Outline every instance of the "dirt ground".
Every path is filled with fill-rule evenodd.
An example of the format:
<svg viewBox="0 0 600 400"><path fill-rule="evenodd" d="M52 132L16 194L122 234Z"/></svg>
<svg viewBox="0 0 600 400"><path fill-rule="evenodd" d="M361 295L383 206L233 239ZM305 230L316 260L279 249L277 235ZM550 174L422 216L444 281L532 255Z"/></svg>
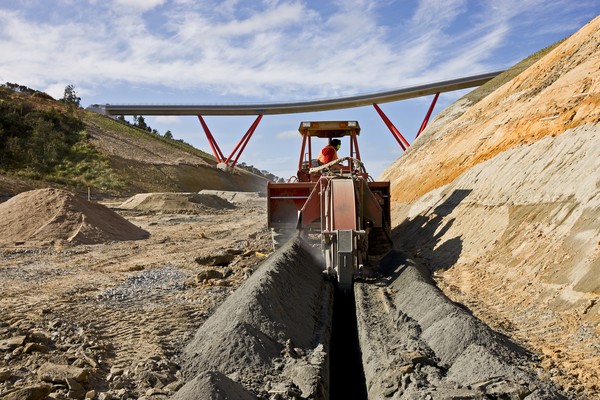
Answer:
<svg viewBox="0 0 600 400"><path fill-rule="evenodd" d="M233 209L215 209L199 213L162 214L149 211L116 210L118 214L150 233L149 239L89 245L56 244L44 247L2 246L0 254L0 398L31 398L78 398L167 398L183 384L177 356L179 351L191 338L197 329L221 302L252 274L252 270L270 251L271 241L266 225L264 200L255 197L249 201L236 203ZM106 204L115 210L123 199Z"/></svg>

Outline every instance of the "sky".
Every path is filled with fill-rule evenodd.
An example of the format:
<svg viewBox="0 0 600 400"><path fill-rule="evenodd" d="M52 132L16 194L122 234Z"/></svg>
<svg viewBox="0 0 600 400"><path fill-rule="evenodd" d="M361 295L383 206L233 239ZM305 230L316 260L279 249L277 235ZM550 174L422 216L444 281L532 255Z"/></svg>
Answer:
<svg viewBox="0 0 600 400"><path fill-rule="evenodd" d="M506 69L535 52L572 34L600 14L600 0L220 0L0 0L0 82L16 83L45 92L59 100L67 85L74 85L84 107L95 104L228 104L303 101L372 93ZM265 116L239 160L286 179L295 174L302 140L297 130L301 121L336 120L359 120L362 130L359 142L362 158L369 173L375 178L403 152L373 107L369 106L335 111ZM426 97L379 105L411 144L433 98ZM146 123L163 135L169 129L175 137L211 153L204 131L195 116L147 117ZM256 118L251 116L206 116L206 122L224 153L228 155ZM469 91L469 89L440 95L434 115ZM339 156L347 155L348 143L344 142Z"/></svg>

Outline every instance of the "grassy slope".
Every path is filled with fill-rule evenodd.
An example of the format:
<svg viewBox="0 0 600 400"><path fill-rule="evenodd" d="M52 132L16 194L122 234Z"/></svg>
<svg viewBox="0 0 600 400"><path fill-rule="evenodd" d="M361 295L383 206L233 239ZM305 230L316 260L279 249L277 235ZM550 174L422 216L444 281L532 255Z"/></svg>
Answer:
<svg viewBox="0 0 600 400"><path fill-rule="evenodd" d="M96 113L80 109L74 109L41 93L19 93L0 87L0 101L22 110L55 110L61 113L72 113L83 122L84 128L79 134L79 141L70 147L68 155L48 171L40 172L27 167L6 166L0 169L0 195L10 195L36 188L52 186L64 187L83 192L89 187L92 191L115 195L127 195L143 191L197 191L205 188L227 190L264 190L265 179L244 170L229 174L216 170L214 157L186 143L166 138Z"/></svg>

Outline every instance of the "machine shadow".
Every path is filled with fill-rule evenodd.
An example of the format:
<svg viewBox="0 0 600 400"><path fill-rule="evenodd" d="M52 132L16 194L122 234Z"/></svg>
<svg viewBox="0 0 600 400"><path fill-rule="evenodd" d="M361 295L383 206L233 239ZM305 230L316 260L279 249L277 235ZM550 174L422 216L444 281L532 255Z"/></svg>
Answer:
<svg viewBox="0 0 600 400"><path fill-rule="evenodd" d="M454 191L440 204L436 205L434 209L430 209L412 219L407 219L393 229L391 237L396 248L425 266L431 273L437 270L451 268L459 258L463 249L462 238L458 236L445 241L440 244L442 238L454 224L455 218L447 218L454 210L472 191L471 189L459 189Z"/></svg>

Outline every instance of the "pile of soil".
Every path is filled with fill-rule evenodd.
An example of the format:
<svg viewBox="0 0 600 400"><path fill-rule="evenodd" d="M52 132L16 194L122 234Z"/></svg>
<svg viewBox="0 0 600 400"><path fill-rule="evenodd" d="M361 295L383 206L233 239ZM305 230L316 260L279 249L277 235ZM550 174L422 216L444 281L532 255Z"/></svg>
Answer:
<svg viewBox="0 0 600 400"><path fill-rule="evenodd" d="M123 209L150 212L179 213L197 213L216 210L231 209L235 207L232 203L216 195L210 194L186 193L141 193L133 196L118 206Z"/></svg>
<svg viewBox="0 0 600 400"><path fill-rule="evenodd" d="M86 200L73 193L60 189L41 189L21 193L0 205L0 230L3 234L0 238L0 244L46 243L67 242L82 244L96 244L110 241L137 240L147 238L149 233L134 225L106 207Z"/></svg>
<svg viewBox="0 0 600 400"><path fill-rule="evenodd" d="M400 252L392 252L381 262L383 275L375 285L361 282L355 284L360 344L369 398L415 399L420 398L481 398L564 399L563 394L547 379L538 379L534 358L524 349L491 329L475 317L466 309L451 301L439 290L428 276L427 270Z"/></svg>
<svg viewBox="0 0 600 400"><path fill-rule="evenodd" d="M212 190L206 189L198 192L203 195L214 195L226 200L231 203L238 204L261 203L265 201L265 198L260 196L258 192L229 191L219 190Z"/></svg>
<svg viewBox="0 0 600 400"><path fill-rule="evenodd" d="M326 398L328 390L328 356L332 299L332 285L322 278L322 266L316 260L309 245L297 237L271 255L243 285L227 299L197 331L194 339L187 345L182 354L183 371L189 382L172 398L179 400L206 398L230 398L243 399L266 398Z"/></svg>

